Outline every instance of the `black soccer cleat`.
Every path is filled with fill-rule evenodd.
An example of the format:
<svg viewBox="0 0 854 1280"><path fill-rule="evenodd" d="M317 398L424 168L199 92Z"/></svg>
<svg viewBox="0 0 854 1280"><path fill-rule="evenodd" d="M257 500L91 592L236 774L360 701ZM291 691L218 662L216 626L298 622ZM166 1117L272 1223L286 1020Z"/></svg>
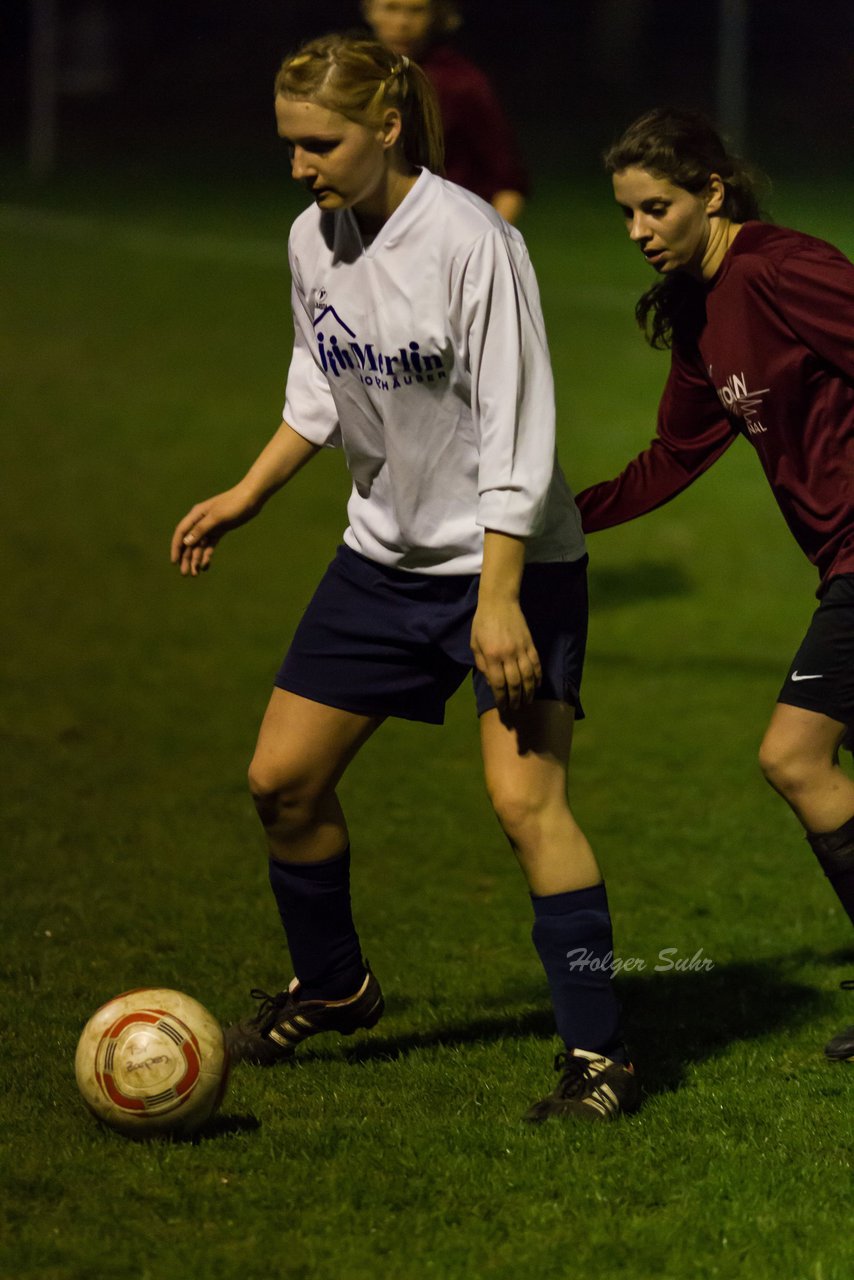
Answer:
<svg viewBox="0 0 854 1280"><path fill-rule="evenodd" d="M298 1045L307 1038L325 1031L335 1031L348 1036L361 1029L369 1029L377 1023L384 1010L384 1001L380 985L369 969L363 983L355 995L344 1000L300 1000L299 983L295 977L286 991L271 995L259 989L253 989L251 995L261 1003L256 1014L225 1029L225 1037L232 1062L244 1061L267 1067L291 1059Z"/></svg>
<svg viewBox="0 0 854 1280"><path fill-rule="evenodd" d="M825 1055L830 1061L847 1062L854 1062L854 1026L849 1026L829 1041L825 1047ZM854 980L846 980L840 983L841 988L847 990L854 989Z"/></svg>
<svg viewBox="0 0 854 1280"><path fill-rule="evenodd" d="M849 1026L840 1033L832 1038L825 1046L825 1055L830 1061L849 1062L854 1062L854 1026Z"/></svg>
<svg viewBox="0 0 854 1280"><path fill-rule="evenodd" d="M641 1100L641 1091L632 1066L627 1066L595 1053L579 1049L574 1049L558 1054L555 1059L555 1070L561 1072L559 1081L553 1092L533 1105L522 1117L527 1121L540 1122L552 1116L571 1117L587 1120L611 1120L638 1110Z"/></svg>

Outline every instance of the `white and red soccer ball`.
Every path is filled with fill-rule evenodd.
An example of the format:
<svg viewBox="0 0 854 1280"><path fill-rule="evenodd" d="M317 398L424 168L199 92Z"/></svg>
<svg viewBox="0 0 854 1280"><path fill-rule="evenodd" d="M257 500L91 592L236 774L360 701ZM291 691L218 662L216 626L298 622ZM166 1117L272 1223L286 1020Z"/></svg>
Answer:
<svg viewBox="0 0 854 1280"><path fill-rule="evenodd" d="M216 1112L226 1092L229 1062L221 1024L197 1001L182 992L160 988L144 988L120 994L97 1010L85 1025L76 1050L75 1069L77 1084L87 1107L97 1118L126 1136L141 1138L168 1133L184 1135L195 1132Z"/></svg>

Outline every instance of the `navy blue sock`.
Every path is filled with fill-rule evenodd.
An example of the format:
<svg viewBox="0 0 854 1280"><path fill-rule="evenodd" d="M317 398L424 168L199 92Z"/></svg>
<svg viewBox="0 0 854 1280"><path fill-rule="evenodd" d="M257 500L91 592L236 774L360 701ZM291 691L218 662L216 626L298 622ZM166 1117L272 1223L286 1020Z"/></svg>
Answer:
<svg viewBox="0 0 854 1280"><path fill-rule="evenodd" d="M628 1062L628 1055L622 1040L619 1005L614 993L611 975L613 952L611 920L604 883L584 889L546 896L531 895L535 916L532 938L545 970L552 998L558 1033L566 1046L600 1053L618 1062Z"/></svg>
<svg viewBox="0 0 854 1280"><path fill-rule="evenodd" d="M295 974L300 981L300 997L307 999L345 999L356 993L364 979L366 970L352 916L350 898L350 847L343 854L319 863L286 863L270 858L269 877L287 939Z"/></svg>

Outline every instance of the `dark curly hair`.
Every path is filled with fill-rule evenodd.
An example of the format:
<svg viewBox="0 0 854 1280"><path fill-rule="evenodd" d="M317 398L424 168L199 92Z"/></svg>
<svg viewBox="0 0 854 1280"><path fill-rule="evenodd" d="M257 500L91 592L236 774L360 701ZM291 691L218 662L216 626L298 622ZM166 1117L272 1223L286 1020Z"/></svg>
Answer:
<svg viewBox="0 0 854 1280"><path fill-rule="evenodd" d="M764 176L728 151L714 126L704 114L695 110L658 107L637 118L603 155L605 170L612 175L631 167L641 168L695 194L703 191L713 173L720 177L726 190L720 214L736 223L764 218L760 206L760 190L768 184ZM636 318L652 347L663 348L696 339L705 317L705 293L700 283L679 271L656 282L636 304Z"/></svg>

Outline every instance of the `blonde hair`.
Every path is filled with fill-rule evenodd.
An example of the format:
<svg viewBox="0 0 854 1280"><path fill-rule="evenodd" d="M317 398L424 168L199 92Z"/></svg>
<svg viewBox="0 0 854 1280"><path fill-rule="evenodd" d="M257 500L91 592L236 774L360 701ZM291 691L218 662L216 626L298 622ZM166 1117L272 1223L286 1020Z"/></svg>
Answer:
<svg viewBox="0 0 854 1280"><path fill-rule="evenodd" d="M385 111L391 108L400 111L402 124L400 146L407 163L441 174L444 168L444 140L438 105L433 89L420 67L406 57L392 53L377 41L330 34L308 42L285 59L275 79L275 95L299 101L311 101L365 126L374 127L381 123Z"/></svg>

